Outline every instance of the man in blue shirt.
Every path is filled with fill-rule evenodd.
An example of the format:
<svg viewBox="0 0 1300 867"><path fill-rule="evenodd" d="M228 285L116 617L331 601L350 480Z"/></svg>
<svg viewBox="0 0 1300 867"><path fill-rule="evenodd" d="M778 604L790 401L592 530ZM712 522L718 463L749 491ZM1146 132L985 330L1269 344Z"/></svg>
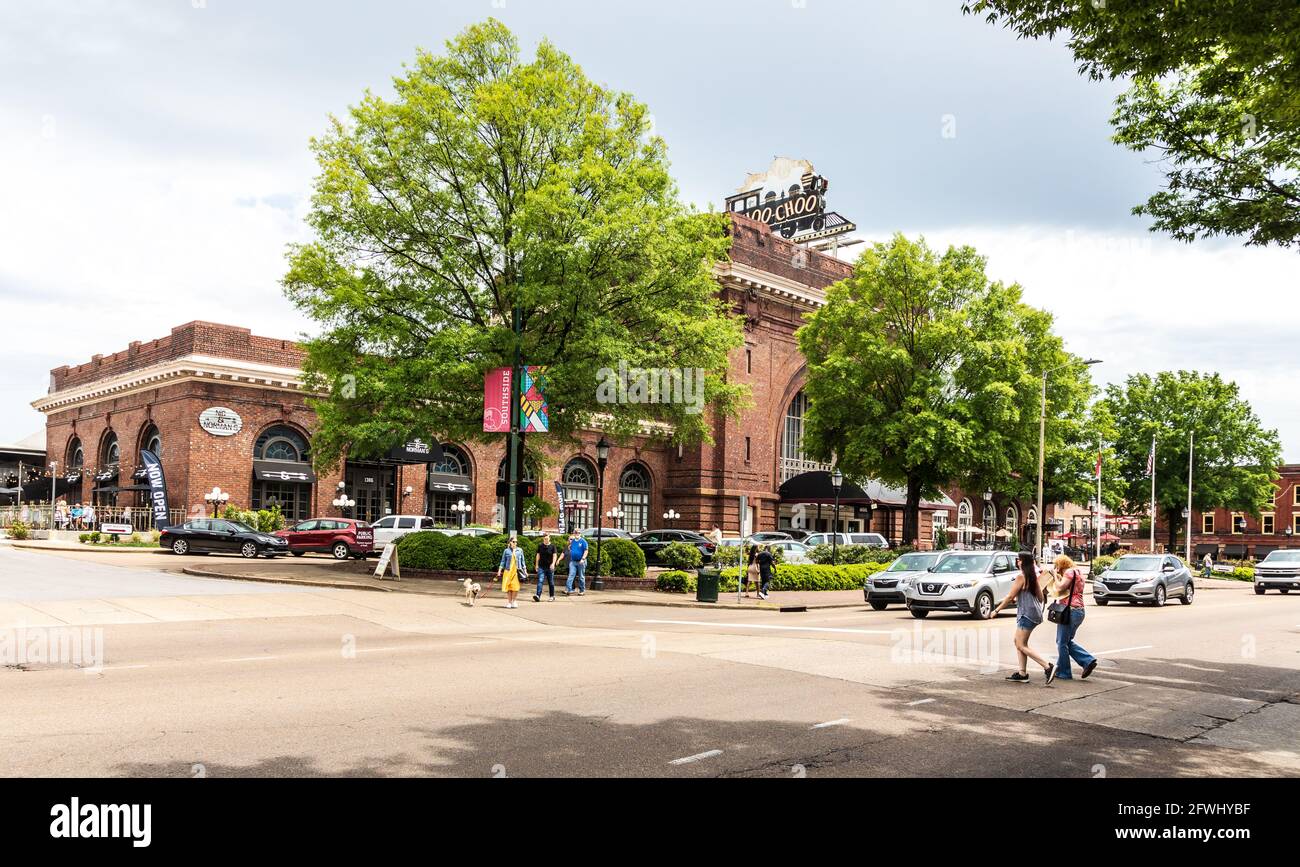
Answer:
<svg viewBox="0 0 1300 867"><path fill-rule="evenodd" d="M569 566L568 579L566 583L566 596L572 594L576 577L579 596L585 595L585 570L589 545L576 528L571 530L567 551Z"/></svg>

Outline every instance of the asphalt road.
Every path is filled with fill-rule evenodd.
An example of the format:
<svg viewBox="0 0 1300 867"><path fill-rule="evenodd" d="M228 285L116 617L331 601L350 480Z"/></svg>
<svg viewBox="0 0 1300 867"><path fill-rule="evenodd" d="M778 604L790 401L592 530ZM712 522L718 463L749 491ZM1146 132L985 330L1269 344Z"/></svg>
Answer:
<svg viewBox="0 0 1300 867"><path fill-rule="evenodd" d="M1300 595L1255 597L1248 586L1200 591L1194 606L1091 608L1079 639L1104 661L1087 682L1016 685L1002 681L1014 664L1011 616L984 624L936 615L921 623L899 610L842 609L786 614L602 604L596 595L505 610L496 595L471 608L450 597L299 588L167 574L170 559L28 552L0 547L0 652L13 652L20 629L29 643L77 631L101 658L12 660L0 671L0 774L94 776L504 775L509 776L1127 776L1300 775ZM1032 642L1046 656L1055 649L1045 629Z"/></svg>

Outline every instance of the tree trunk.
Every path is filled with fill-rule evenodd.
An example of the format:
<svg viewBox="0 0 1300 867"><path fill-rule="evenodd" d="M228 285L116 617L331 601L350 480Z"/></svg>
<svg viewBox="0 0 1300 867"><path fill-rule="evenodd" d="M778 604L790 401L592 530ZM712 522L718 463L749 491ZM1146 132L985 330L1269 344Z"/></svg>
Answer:
<svg viewBox="0 0 1300 867"><path fill-rule="evenodd" d="M1169 540L1168 545L1170 553L1176 553L1177 547L1177 540L1181 517L1181 511L1167 510L1166 514Z"/></svg>
<svg viewBox="0 0 1300 867"><path fill-rule="evenodd" d="M921 483L919 479L914 477L909 477L907 481L907 495L904 510L902 533L902 544L905 546L916 547L919 536L919 515L921 496Z"/></svg>

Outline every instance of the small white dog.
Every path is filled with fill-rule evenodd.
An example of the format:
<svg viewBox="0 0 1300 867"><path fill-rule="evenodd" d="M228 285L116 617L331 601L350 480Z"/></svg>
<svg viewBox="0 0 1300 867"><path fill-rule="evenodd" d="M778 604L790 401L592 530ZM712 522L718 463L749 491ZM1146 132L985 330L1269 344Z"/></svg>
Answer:
<svg viewBox="0 0 1300 867"><path fill-rule="evenodd" d="M464 592L466 601L470 607L474 606L477 599L481 594L482 590L481 585L468 578L463 581Z"/></svg>

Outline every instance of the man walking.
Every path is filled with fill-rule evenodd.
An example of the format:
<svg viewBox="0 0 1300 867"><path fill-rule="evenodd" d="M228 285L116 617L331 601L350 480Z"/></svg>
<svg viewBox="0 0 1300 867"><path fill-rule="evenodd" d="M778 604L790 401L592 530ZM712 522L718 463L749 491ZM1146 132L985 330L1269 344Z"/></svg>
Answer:
<svg viewBox="0 0 1300 867"><path fill-rule="evenodd" d="M536 591L533 597L535 603L541 601L544 580L549 588L549 594L548 601L554 602L555 598L554 572L557 565L563 560L564 554L558 550L552 542L550 533L544 533L541 542L537 548L535 567L537 571L538 579Z"/></svg>
<svg viewBox="0 0 1300 867"><path fill-rule="evenodd" d="M585 595L585 570L589 546L587 541L576 528L571 530L567 549L567 555L569 562L568 577L565 594L567 596L573 594L576 577L579 596Z"/></svg>

